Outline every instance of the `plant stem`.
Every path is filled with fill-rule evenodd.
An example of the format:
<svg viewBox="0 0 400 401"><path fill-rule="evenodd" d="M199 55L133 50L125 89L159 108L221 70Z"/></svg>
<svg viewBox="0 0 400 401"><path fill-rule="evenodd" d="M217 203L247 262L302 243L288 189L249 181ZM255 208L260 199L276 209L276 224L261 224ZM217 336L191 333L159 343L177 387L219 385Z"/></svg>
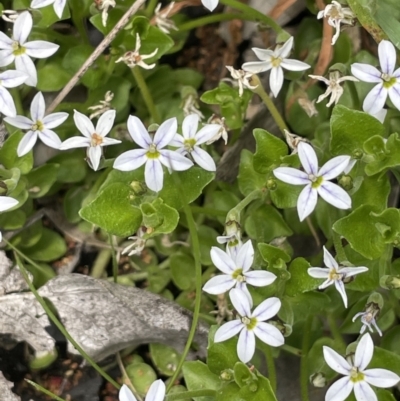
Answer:
<svg viewBox="0 0 400 401"><path fill-rule="evenodd" d="M113 277L114 283L117 283L118 273L118 262L116 256L115 248L114 246L113 235L109 234L109 240L111 248L111 252L113 269Z"/></svg>
<svg viewBox="0 0 400 401"><path fill-rule="evenodd" d="M332 237L334 246L336 253L336 257L338 261L339 265L340 264L344 262L347 261L347 257L344 250L341 239L339 234L337 233L332 229Z"/></svg>
<svg viewBox="0 0 400 401"><path fill-rule="evenodd" d="M221 217L225 217L226 216L226 212L224 211L215 209L210 207L194 206L190 206L191 210L193 214L203 214L211 216Z"/></svg>
<svg viewBox="0 0 400 401"><path fill-rule="evenodd" d="M198 233L189 204L184 200L183 204L184 204L183 208L187 221L191 240L195 266L195 289L196 293L194 310L193 314L193 318L187 342L183 352L181 358L173 375L170 379L167 389L167 393L170 390L178 376L189 351L195 335L200 313L202 289L202 266L200 260L200 247ZM178 183L179 178L175 179Z"/></svg>
<svg viewBox="0 0 400 401"><path fill-rule="evenodd" d="M207 389L202 390L186 391L185 391L168 395L166 397L166 401L172 401L190 399L197 397L214 397L215 399L216 394L216 390Z"/></svg>
<svg viewBox="0 0 400 401"><path fill-rule="evenodd" d="M258 94L271 114L276 124L285 137L285 130L288 131L288 128L283 118L272 100L267 93L266 93L258 76L254 74L249 81L250 85L257 87L252 91L257 94Z"/></svg>
<svg viewBox="0 0 400 401"><path fill-rule="evenodd" d="M138 393L136 389L133 385L132 382L127 374L127 373L121 358L120 352L117 352L116 356L117 362L123 376L123 380L128 386L138 401L142 401L142 399Z"/></svg>
<svg viewBox="0 0 400 401"><path fill-rule="evenodd" d="M28 379L23 379L27 382L41 392L49 396L53 399L57 401L66 401L66 400L54 394L48 390L36 383Z"/></svg>
<svg viewBox="0 0 400 401"><path fill-rule="evenodd" d="M255 18L247 15L243 13L222 13L210 15L193 20L184 23L178 26L179 31L186 31L191 30L195 28L222 21L241 20L249 20L253 21Z"/></svg>
<svg viewBox="0 0 400 401"><path fill-rule="evenodd" d="M269 345L267 345L263 347L263 348L265 355L267 364L268 374L268 378L270 382L272 389L274 393L276 392L277 384L277 378L275 364L271 348Z"/></svg>
<svg viewBox="0 0 400 401"><path fill-rule="evenodd" d="M306 319L303 330L302 351L300 372L300 376L301 396L302 401L309 401L308 391L308 387L309 383L308 373L307 358L310 345L310 337L313 319L313 315L309 315Z"/></svg>
<svg viewBox="0 0 400 401"><path fill-rule="evenodd" d="M254 200L260 198L263 192L263 191L259 189L255 189L242 200L242 201L229 211L226 218L226 222L233 221L241 222L240 221L240 214L243 209Z"/></svg>
<svg viewBox="0 0 400 401"><path fill-rule="evenodd" d="M285 344L280 347L282 350L297 356L300 357L302 356L302 351L299 349L295 347L291 346L287 344Z"/></svg>
<svg viewBox="0 0 400 401"><path fill-rule="evenodd" d="M149 0L149 2L147 6L145 11L145 15L146 15L150 20L153 15L158 2L160 1L158 0Z"/></svg>
<svg viewBox="0 0 400 401"><path fill-rule="evenodd" d="M332 335L336 343L341 347L345 349L346 347L346 343L345 343L338 327L336 323L336 319L330 312L327 316L328 325Z"/></svg>
<svg viewBox="0 0 400 401"><path fill-rule="evenodd" d="M161 123L160 117L153 100L152 96L148 87L144 79L139 67L135 67L131 69L131 70L134 77L138 86L145 103L153 122L157 123Z"/></svg>
<svg viewBox="0 0 400 401"><path fill-rule="evenodd" d="M22 274L30 290L34 295L36 299L45 311L50 319L60 331L67 339L78 351L81 355L97 372L118 389L120 388L120 385L114 380L99 366L95 363L92 359L82 348L71 336L49 307L45 301L40 295L35 288L30 280L27 272L25 267L20 258L21 257L31 264L36 267L38 265L24 254L8 241L3 238L3 240L9 247L13 249L16 260Z"/></svg>
<svg viewBox="0 0 400 401"><path fill-rule="evenodd" d="M231 7L237 10L241 11L249 16L252 16L255 20L263 23L270 27L278 34L284 33L285 32L281 26L275 22L275 20L268 16L254 9L246 4L241 2L237 0L220 0L220 3Z"/></svg>
<svg viewBox="0 0 400 401"><path fill-rule="evenodd" d="M111 257L111 250L109 249L102 249L98 254L93 264L92 269L90 273L91 277L96 278L100 278L102 277Z"/></svg>
<svg viewBox="0 0 400 401"><path fill-rule="evenodd" d="M11 88L13 89L9 89L9 91L11 94L15 104L18 116L19 115L24 115L24 109L22 103L21 96L19 90L16 88Z"/></svg>
<svg viewBox="0 0 400 401"><path fill-rule="evenodd" d="M389 244L387 245L386 245L385 249L381 256L379 260L379 277L381 277L385 275L385 274L389 274L389 270L391 262L393 250L393 246Z"/></svg>

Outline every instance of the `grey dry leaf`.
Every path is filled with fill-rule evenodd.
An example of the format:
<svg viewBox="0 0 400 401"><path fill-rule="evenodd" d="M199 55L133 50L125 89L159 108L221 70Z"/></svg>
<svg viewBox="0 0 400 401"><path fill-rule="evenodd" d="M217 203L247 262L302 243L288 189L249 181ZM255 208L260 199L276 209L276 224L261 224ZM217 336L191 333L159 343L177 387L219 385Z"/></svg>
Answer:
<svg viewBox="0 0 400 401"><path fill-rule="evenodd" d="M39 289L39 294L53 304L61 321L70 334L94 360L101 360L128 346L155 342L167 344L181 351L186 343L192 319L191 313L158 295L137 288L124 286L78 274L71 274L55 277ZM0 333L9 335L15 340L28 342L34 349L36 354L51 351L54 341L45 330L49 323L46 315L31 293L11 294L0 297ZM195 339L198 346L197 355L203 358L206 354L208 326L200 323ZM79 354L71 344L67 344L70 353Z"/></svg>
<svg viewBox="0 0 400 401"><path fill-rule="evenodd" d="M20 397L13 393L11 389L14 387L14 384L6 380L1 371L0 372L0 391L1 401L21 401Z"/></svg>

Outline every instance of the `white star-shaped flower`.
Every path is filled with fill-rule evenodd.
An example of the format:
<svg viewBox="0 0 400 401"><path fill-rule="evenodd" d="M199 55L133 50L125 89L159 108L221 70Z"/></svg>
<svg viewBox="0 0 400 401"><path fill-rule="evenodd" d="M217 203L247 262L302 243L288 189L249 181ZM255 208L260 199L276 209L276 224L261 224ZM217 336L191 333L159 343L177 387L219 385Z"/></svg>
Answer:
<svg viewBox="0 0 400 401"><path fill-rule="evenodd" d="M333 104L337 104L339 100L343 93L343 88L340 84L347 80L354 81L358 81L358 79L352 76L345 76L341 77L339 71L332 71L329 75L329 79L322 76L312 75L308 75L313 79L319 80L323 82L328 86L326 92L318 97L317 103L319 103L324 99L329 96L331 96L329 101L325 107L329 107Z"/></svg>
<svg viewBox="0 0 400 401"><path fill-rule="evenodd" d="M335 44L340 34L340 25L345 24L353 26L355 22L356 16L349 7L342 7L341 4L334 0L333 0L331 4L327 5L324 10L320 11L317 15L318 20L319 19L324 17L328 17L328 24L336 29L335 34L332 39L332 45Z"/></svg>
<svg viewBox="0 0 400 401"><path fill-rule="evenodd" d="M332 255L328 251L324 246L324 263L326 268L317 267L313 267L308 269L308 273L311 277L326 280L317 288L324 289L333 284L334 284L337 290L340 294L343 300L345 306L347 309L347 297L344 285L344 280L349 277L368 271L368 268L363 266L361 267L340 267Z"/></svg>
<svg viewBox="0 0 400 401"><path fill-rule="evenodd" d="M355 63L351 65L351 73L357 78L362 81L377 84L368 94L364 100L363 105L363 110L369 114L376 115L384 106L388 95L396 108L400 110L400 68L395 70L396 58L396 51L392 43L383 39L379 44L378 49L379 59L381 71L370 65L362 63Z"/></svg>
<svg viewBox="0 0 400 401"><path fill-rule="evenodd" d="M163 3L158 3L158 4L154 12L155 14L155 22L158 28L163 32L167 34L169 34L171 30L179 31L175 24L172 20L168 18L168 16L172 9L174 8L175 3L174 1L169 4L169 5L167 9L163 11L161 10L162 4Z"/></svg>
<svg viewBox="0 0 400 401"><path fill-rule="evenodd" d="M254 354L256 337L270 346L277 347L284 344L284 338L281 332L273 325L265 322L266 320L270 319L277 314L281 306L281 301L276 297L266 299L251 312L252 305L250 300L242 290L235 288L230 291L229 295L234 308L240 316L238 319L230 321L221 326L215 333L214 342L218 343L226 340L240 333L237 348L238 357L244 363L250 362Z"/></svg>
<svg viewBox="0 0 400 401"><path fill-rule="evenodd" d="M143 149L136 149L125 152L116 158L114 165L115 169L123 171L130 171L138 168L145 164L145 180L147 187L156 192L160 191L163 186L163 179L164 175L162 165L173 171L181 171L189 169L193 165L192 161L175 151L163 149L170 144L176 134L177 128L177 122L176 118L169 119L160 125L152 139L141 121L136 116L130 116L127 124L128 130L134 142Z"/></svg>
<svg viewBox="0 0 400 401"><path fill-rule="evenodd" d="M16 116L16 110L14 102L12 96L6 88L13 88L18 86L24 83L28 77L24 72L15 70L8 70L0 73L0 113L3 113L5 116L12 117Z"/></svg>
<svg viewBox="0 0 400 401"><path fill-rule="evenodd" d="M214 114L207 120L208 124L215 124L219 126L219 130L213 138L206 142L207 146L215 142L221 138L224 140L225 145L227 144L228 140L228 128L225 122L225 118L224 117L220 117ZM199 118L203 118L200 116L199 114Z"/></svg>
<svg viewBox="0 0 400 401"><path fill-rule="evenodd" d="M17 153L20 158L31 150L39 137L41 141L50 147L57 149L61 146L61 141L57 135L52 129L57 127L63 123L68 117L68 113L62 112L53 113L45 116L45 103L44 98L41 92L38 92L33 99L30 108L31 119L24 116L6 117L4 120L11 125L24 130L29 130L27 132L20 142L17 149Z"/></svg>
<svg viewBox="0 0 400 401"><path fill-rule="evenodd" d="M141 47L141 40L139 34L136 34L136 43L135 50L126 52L123 56L116 60L116 63L123 61L129 68L133 68L137 65L145 69L151 69L155 67L156 63L150 64L146 64L143 60L151 58L158 52L158 48L151 53L147 55L140 54L139 51Z"/></svg>
<svg viewBox="0 0 400 401"><path fill-rule="evenodd" d="M210 254L212 261L217 268L224 273L213 277L204 284L203 290L209 294L218 295L223 293L235 287L245 292L251 300L251 296L247 288L247 284L254 286L261 287L269 285L276 280L276 275L270 272L263 270L256 270L250 271L252 265L254 260L254 248L250 239L246 243L237 248L237 252L225 252L217 247L212 247Z"/></svg>
<svg viewBox="0 0 400 401"><path fill-rule="evenodd" d="M361 317L362 326L360 330L360 334L363 334L367 327L370 332L373 332L373 328L374 326L377 332L378 332L380 336L382 336L382 332L378 326L376 322L376 318L379 314L380 313L380 309L378 305L373 302L371 302L366 306L366 310L362 312L357 313L352 319L353 323L358 317Z"/></svg>
<svg viewBox="0 0 400 401"><path fill-rule="evenodd" d="M32 0L31 4L31 8L32 8L36 9L45 7L53 3L53 7L56 14L61 20L63 12L63 11L65 7L67 0Z"/></svg>
<svg viewBox="0 0 400 401"><path fill-rule="evenodd" d="M210 11L212 11L218 6L219 0L201 0L203 5Z"/></svg>
<svg viewBox="0 0 400 401"><path fill-rule="evenodd" d="M164 382L161 380L155 380L151 385L145 397L145 401L163 401L165 397L166 388ZM124 384L121 388L119 392L119 401L137 401L136 397L133 394L129 388Z"/></svg>
<svg viewBox="0 0 400 401"><path fill-rule="evenodd" d="M335 178L345 170L348 165L350 160L350 156L338 156L332 159L319 168L317 156L313 148L308 144L304 142L300 142L297 147L300 160L305 172L289 167L280 167L273 170L273 174L282 181L294 185L306 185L300 194L297 203L297 208L300 221L303 221L315 208L317 201L319 195L327 202L339 209L347 209L351 208L351 198L342 188L329 181Z"/></svg>
<svg viewBox="0 0 400 401"><path fill-rule="evenodd" d="M204 169L208 171L216 171L216 166L214 161L208 153L199 146L207 142L212 138L216 136L220 129L220 126L216 124L207 124L197 132L200 117L196 114L191 114L183 119L182 130L183 135L176 134L169 146L178 147L177 152L183 155L190 154L195 162Z"/></svg>
<svg viewBox="0 0 400 401"><path fill-rule="evenodd" d="M8 210L14 207L19 203L18 200L15 199L11 197L5 196L0 196L0 212L3 212ZM2 234L0 231L0 243L2 240Z"/></svg>
<svg viewBox="0 0 400 401"><path fill-rule="evenodd" d="M334 383L328 390L325 397L325 401L345 401L353 390L357 401L378 401L377 396L370 386L371 385L382 388L388 388L397 384L400 379L398 375L391 371L384 369L366 369L372 359L374 350L374 345L371 337L368 332L362 337L357 346L354 357L349 357L350 361L344 358L335 351L329 347L323 345L323 352L325 360L331 369L345 376Z"/></svg>
<svg viewBox="0 0 400 401"><path fill-rule="evenodd" d="M242 69L255 74L266 71L271 70L270 77L270 88L274 96L277 97L282 87L284 78L283 69L294 71L302 71L310 68L310 65L294 59L287 59L293 46L293 37L290 37L283 45L275 48L275 50L255 48L252 49L256 55L261 61L247 62L242 65Z"/></svg>
<svg viewBox="0 0 400 401"><path fill-rule="evenodd" d="M32 17L30 13L26 11L20 14L13 25L13 34L11 39L2 32L0 32L0 67L3 67L15 62L15 68L20 71L25 72L28 76L28 77L24 84L31 86L36 86L37 82L37 72L34 64L30 57L37 58L46 58L51 56L58 50L59 46L46 41L36 41L26 42L27 39L32 29L33 23Z"/></svg>
<svg viewBox="0 0 400 401"><path fill-rule="evenodd" d="M237 70L235 69L231 66L226 66L226 67L229 71L233 79L237 81L237 85L239 88L239 94L240 98L243 94L244 90L245 87L252 90L257 88L257 85L253 86L249 83L249 79L253 76L253 73L245 71L241 69Z"/></svg>
<svg viewBox="0 0 400 401"><path fill-rule="evenodd" d="M121 143L121 141L116 139L105 137L111 131L114 121L116 112L113 110L109 110L102 114L97 123L95 128L91 120L86 116L78 111L74 110L74 121L79 131L82 133L83 137L75 137L69 138L62 143L59 148L61 150L84 147L88 147L87 153L91 166L95 171L98 169L103 152L102 147Z"/></svg>

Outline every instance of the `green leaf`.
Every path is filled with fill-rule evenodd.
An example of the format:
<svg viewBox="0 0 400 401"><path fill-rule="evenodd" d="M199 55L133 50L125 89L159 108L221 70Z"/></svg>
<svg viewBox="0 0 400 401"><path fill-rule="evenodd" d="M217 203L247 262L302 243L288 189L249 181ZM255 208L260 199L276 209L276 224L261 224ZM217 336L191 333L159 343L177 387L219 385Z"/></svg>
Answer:
<svg viewBox="0 0 400 401"><path fill-rule="evenodd" d="M184 290L193 289L195 282L195 270L193 257L182 253L174 253L170 258L170 266L172 277L173 282L179 289Z"/></svg>
<svg viewBox="0 0 400 401"><path fill-rule="evenodd" d="M254 155L254 170L260 174L264 174L277 167L281 164L281 158L288 154L288 148L285 142L275 136L264 130L260 129L255 129L253 133L256 141L256 152Z"/></svg>
<svg viewBox="0 0 400 401"><path fill-rule="evenodd" d="M52 185L56 182L58 174L59 164L48 163L31 170L26 176L28 183L27 188L29 193L32 198L39 198L45 195L50 189Z"/></svg>
<svg viewBox="0 0 400 401"><path fill-rule="evenodd" d="M167 269L161 269L156 265L152 265L146 268L146 270L149 274L148 278L149 284L147 290L154 293L159 294L162 292L169 283L171 279L171 272Z"/></svg>
<svg viewBox="0 0 400 401"><path fill-rule="evenodd" d="M215 401L241 401L242 399L240 395L239 394L239 387L235 384L237 383L223 383L220 389L218 390L217 391Z"/></svg>
<svg viewBox="0 0 400 401"><path fill-rule="evenodd" d="M382 140L380 144L376 142L376 136L371 138L365 142L364 146L364 150L372 156L372 160L368 160L367 165L365 169L366 174L370 175L374 175L380 172L389 168L399 166L400 164L400 143L399 134L395 133L390 135L385 144Z"/></svg>
<svg viewBox="0 0 400 401"><path fill-rule="evenodd" d="M73 75L60 67L59 63L50 62L38 69L38 82L36 88L40 91L45 92L58 91L64 88L64 87L69 81L72 76Z"/></svg>
<svg viewBox="0 0 400 401"><path fill-rule="evenodd" d="M331 302L329 296L324 293L318 292L308 292L299 294L294 297L285 297L290 303L292 307L294 316L294 323L304 320L310 315L314 315L326 311Z"/></svg>
<svg viewBox="0 0 400 401"><path fill-rule="evenodd" d="M374 135L384 136L385 131L384 126L374 117L366 113L349 109L341 105L337 105L333 110L330 122L331 126L331 138L330 149L333 155L350 155L354 156L358 151L362 156L364 142Z"/></svg>
<svg viewBox="0 0 400 401"><path fill-rule="evenodd" d="M256 375L251 371L247 365L241 362L237 362L234 367L234 379L237 385L241 388L250 383L254 381L257 381Z"/></svg>
<svg viewBox="0 0 400 401"><path fill-rule="evenodd" d="M176 210L169 206L163 203L163 199L157 198L151 203L142 203L140 207L143 217L143 225L149 228L153 229L149 235L148 238L161 234L166 234L170 233L175 230L179 220L179 214Z"/></svg>
<svg viewBox="0 0 400 401"><path fill-rule="evenodd" d="M384 335L381 342L381 347L396 354L400 356L400 349L398 346L400 339L400 325L395 325L397 326L393 327L387 332ZM379 318L378 324L381 329L380 321L380 319Z"/></svg>
<svg viewBox="0 0 400 401"><path fill-rule="evenodd" d="M67 247L65 241L59 234L53 231L43 227L40 239L35 245L30 248L25 248L25 254L32 259L37 261L48 262L56 260L63 256L67 252Z"/></svg>
<svg viewBox="0 0 400 401"><path fill-rule="evenodd" d="M308 270L311 266L308 261L300 257L293 260L290 265L288 269L291 275L291 276L285 287L285 295L292 297L297 295L301 293L307 292L315 289L321 284L321 280L313 278L307 273Z"/></svg>
<svg viewBox="0 0 400 401"><path fill-rule="evenodd" d="M271 199L276 207L281 209L292 208L297 207L297 200L303 187L295 185L291 185L283 182L275 178L276 185L276 189L270 191Z"/></svg>
<svg viewBox="0 0 400 401"><path fill-rule="evenodd" d="M282 249L269 244L263 243L259 243L258 248L263 259L268 263L268 267L275 267L275 265L282 266L281 261L288 263L292 258Z"/></svg>
<svg viewBox="0 0 400 401"><path fill-rule="evenodd" d="M147 393L149 388L153 382L157 379L157 375L154 370L151 366L145 363L140 363L136 362L129 364L126 368L126 372L129 379L131 380L132 384L142 398Z"/></svg>
<svg viewBox="0 0 400 401"><path fill-rule="evenodd" d="M26 269L33 275L33 283L36 288L38 288L44 285L48 281L52 278L56 276L56 274L54 270L48 264L42 263L37 263L35 266L28 263L26 264L25 265Z"/></svg>
<svg viewBox="0 0 400 401"><path fill-rule="evenodd" d="M33 157L32 150L22 157L18 157L17 152L17 148L19 143L25 134L20 131L16 131L7 139L3 145L0 150L0 157L1 163L6 169L17 168L21 169L21 174L26 174L32 169L33 165Z"/></svg>
<svg viewBox="0 0 400 401"><path fill-rule="evenodd" d="M216 238L219 235L217 231L210 227L203 225L198 228L198 233L200 245L200 256L201 264L207 266L211 265L212 263L210 252L212 246L216 246L217 244Z"/></svg>
<svg viewBox="0 0 400 401"><path fill-rule="evenodd" d="M380 0L374 2L374 11L373 17L382 29L386 34L391 42L400 50L400 25L399 18L400 18L396 2L388 0Z"/></svg>
<svg viewBox="0 0 400 401"><path fill-rule="evenodd" d="M89 222L103 229L108 233L122 237L126 237L137 231L142 221L142 214L139 209L131 205L130 200L131 189L127 185L120 183L116 183L108 186L91 202L80 210L80 216Z"/></svg>
<svg viewBox="0 0 400 401"><path fill-rule="evenodd" d="M368 259L375 259L379 258L385 249L386 245L392 241L400 231L400 214L398 209L389 208L381 213L375 213L376 209L368 205L364 205L355 210L349 215L335 222L333 228L336 232L344 237L353 249ZM386 231L382 232L382 227L386 227Z"/></svg>
<svg viewBox="0 0 400 401"><path fill-rule="evenodd" d="M368 365L368 369L377 368L382 368L390 370L400 376L400 355L396 353L375 346L374 350L374 354L371 363Z"/></svg>
<svg viewBox="0 0 400 401"><path fill-rule="evenodd" d="M180 355L171 347L163 344L153 343L149 345L151 357L155 366L160 373L167 376L172 376L176 369L180 359Z"/></svg>
<svg viewBox="0 0 400 401"><path fill-rule="evenodd" d="M77 223L82 220L80 216L79 217L79 212L82 206L83 201L88 194L88 190L83 187L71 187L66 193L63 200L63 208L65 216L70 223Z"/></svg>
<svg viewBox="0 0 400 401"><path fill-rule="evenodd" d="M272 205L263 204L251 213L246 219L244 227L248 235L259 242L269 242L275 238L280 237L287 237L293 234L292 230L288 226L280 213Z"/></svg>
<svg viewBox="0 0 400 401"><path fill-rule="evenodd" d="M258 374L258 378L257 382L253 382L243 387L239 390L239 395L243 400L248 401L277 401L276 397L273 391L268 379Z"/></svg>
<svg viewBox="0 0 400 401"><path fill-rule="evenodd" d="M239 171L238 180L239 188L242 194L246 196L253 191L257 189L262 189L264 186L265 188L266 178L265 174L261 174L255 171L254 166L254 155L248 150L244 149L241 153L241 157L239 167Z"/></svg>
<svg viewBox="0 0 400 401"><path fill-rule="evenodd" d="M183 365L182 369L186 385L189 391L199 390L206 389L210 389L217 390L220 385L220 381L218 376L211 372L207 365L200 361L186 361ZM196 401L213 401L213 397L197 397L192 399Z"/></svg>
<svg viewBox="0 0 400 401"><path fill-rule="evenodd" d="M85 177L88 169L87 165L84 159L85 155L83 149L77 149L75 150L61 153L52 158L49 162L52 163L59 164L59 166L57 178L57 182L64 183L73 183L82 181Z"/></svg>

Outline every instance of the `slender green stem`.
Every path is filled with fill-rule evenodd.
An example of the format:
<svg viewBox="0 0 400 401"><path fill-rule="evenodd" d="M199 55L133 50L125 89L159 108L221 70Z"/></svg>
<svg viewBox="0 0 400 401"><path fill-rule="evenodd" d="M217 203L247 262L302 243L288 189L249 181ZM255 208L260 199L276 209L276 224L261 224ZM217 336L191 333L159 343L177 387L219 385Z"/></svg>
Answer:
<svg viewBox="0 0 400 401"><path fill-rule="evenodd" d="M202 390L186 391L185 391L168 395L166 397L166 401L173 401L191 399L197 397L214 397L215 399L216 394L216 390L207 389Z"/></svg>
<svg viewBox="0 0 400 401"><path fill-rule="evenodd" d="M209 207L194 206L190 206L191 210L193 214L203 214L211 216L221 217L225 217L226 213L225 211L219 210Z"/></svg>
<svg viewBox="0 0 400 401"><path fill-rule="evenodd" d="M115 284L117 282L118 274L118 262L116 256L116 254L114 244L113 237L110 233L109 236L109 240L111 248L111 253L113 269L113 279Z"/></svg>
<svg viewBox="0 0 400 401"><path fill-rule="evenodd" d="M287 344L285 344L280 347L282 350L294 355L301 357L302 355L302 351L299 349L295 347L291 346Z"/></svg>
<svg viewBox="0 0 400 401"><path fill-rule="evenodd" d="M79 33L81 39L84 44L89 44L89 40L86 29L83 16L80 13L78 16L74 9L71 17L75 26Z"/></svg>
<svg viewBox="0 0 400 401"><path fill-rule="evenodd" d="M273 357L271 347L267 345L263 347L263 348L266 359L267 366L268 372L268 378L270 382L273 391L276 392L277 384L277 377L274 358Z"/></svg>
<svg viewBox="0 0 400 401"><path fill-rule="evenodd" d="M102 249L97 255L97 256L93 264L90 274L93 278L100 278L102 277L107 266L110 260L111 254L111 250L109 249Z"/></svg>
<svg viewBox="0 0 400 401"><path fill-rule="evenodd" d="M53 399L57 401L66 401L66 400L58 396L46 389L40 385L28 379L23 379L27 382L34 387L39 391L47 395Z"/></svg>
<svg viewBox="0 0 400 401"><path fill-rule="evenodd" d="M9 90L12 96L14 103L16 107L17 113L19 115L24 115L24 109L22 104L21 95L18 89L16 88L9 89Z"/></svg>
<svg viewBox="0 0 400 401"><path fill-rule="evenodd" d="M337 325L336 320L333 314L329 313L327 316L327 321L332 335L336 343L341 347L345 349L346 348L346 344L343 338Z"/></svg>
<svg viewBox="0 0 400 401"><path fill-rule="evenodd" d="M123 382L128 385L128 386L138 401L142 401L142 398L141 398L129 377L127 373L121 357L120 352L117 352L116 356L117 362L123 376Z"/></svg>
<svg viewBox="0 0 400 401"><path fill-rule="evenodd" d="M288 131L288 128L283 118L272 100L269 96L265 91L259 78L257 75L253 75L249 81L251 85L257 87L252 91L257 94L258 94L271 114L276 124L282 133L285 136L285 130Z"/></svg>
<svg viewBox="0 0 400 401"><path fill-rule="evenodd" d="M259 189L255 189L242 200L242 201L229 211L226 218L226 222L233 221L241 222L240 221L240 214L243 209L254 200L258 199L262 196L263 191Z"/></svg>
<svg viewBox="0 0 400 401"><path fill-rule="evenodd" d="M147 18L151 19L154 13L155 9L157 5L160 0L149 0L149 2L147 6L145 12L145 16L146 14Z"/></svg>
<svg viewBox="0 0 400 401"><path fill-rule="evenodd" d="M170 380L167 388L167 392L170 390L178 376L189 351L195 335L200 313L202 289L202 267L200 259L200 246L198 234L195 222L189 204L184 200L183 204L184 204L183 208L187 221L191 240L195 266L195 288L196 292L195 303L192 322L187 342L180 360L174 373Z"/></svg>
<svg viewBox="0 0 400 401"><path fill-rule="evenodd" d="M152 119L154 123L162 123L158 112L149 89L139 67L137 66L131 69L131 70L134 77L138 86L147 108Z"/></svg>
<svg viewBox="0 0 400 401"><path fill-rule="evenodd" d="M284 33L285 32L281 26L277 23L270 17L256 10L248 5L237 0L220 0L220 3L231 7L237 10L241 11L249 16L253 16L255 20L263 23L270 27L278 34Z"/></svg>
<svg viewBox="0 0 400 401"><path fill-rule="evenodd" d="M199 27L214 23L223 21L240 20L249 20L253 21L256 18L251 17L244 13L222 13L220 14L214 14L203 17L185 22L178 26L179 31L188 31L193 29Z"/></svg>
<svg viewBox="0 0 400 401"><path fill-rule="evenodd" d="M8 241L3 238L3 241L12 249L13 249L16 260L22 274L30 290L34 295L36 299L45 311L50 319L60 331L67 339L77 350L81 355L97 372L118 389L120 388L120 385L114 380L99 366L95 363L92 359L83 349L71 336L49 307L45 301L40 295L35 288L30 280L26 269L20 257L24 259L29 263L36 267L38 265L24 254Z"/></svg>
<svg viewBox="0 0 400 401"><path fill-rule="evenodd" d="M340 235L333 230L332 231L332 237L334 246L336 253L336 257L339 263L339 264L344 262L347 261L347 257L344 250L340 236Z"/></svg>
<svg viewBox="0 0 400 401"><path fill-rule="evenodd" d="M393 246L389 244L387 245L386 245L385 249L381 256L379 260L379 277L381 277L389 273L393 251Z"/></svg>
<svg viewBox="0 0 400 401"><path fill-rule="evenodd" d="M309 401L308 389L309 383L307 360L308 353L310 346L310 339L313 319L313 315L309 315L306 319L303 330L302 351L300 370L300 375L301 397L302 401Z"/></svg>

